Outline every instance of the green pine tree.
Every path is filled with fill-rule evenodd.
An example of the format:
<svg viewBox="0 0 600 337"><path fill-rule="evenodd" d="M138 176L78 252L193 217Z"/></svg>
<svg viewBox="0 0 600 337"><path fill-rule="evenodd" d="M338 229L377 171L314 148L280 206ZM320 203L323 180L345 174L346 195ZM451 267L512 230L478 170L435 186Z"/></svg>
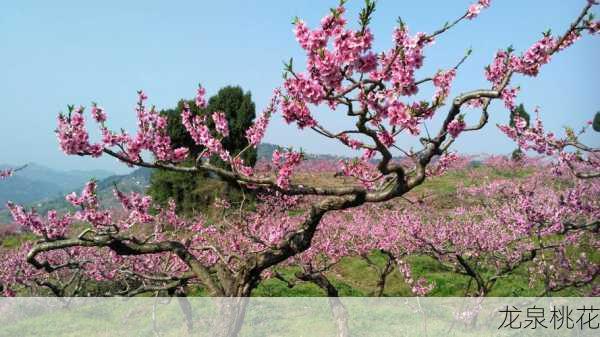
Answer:
<svg viewBox="0 0 600 337"><path fill-rule="evenodd" d="M184 146L190 149L190 159L181 165L193 165L193 161L204 147L196 145L182 123L180 114L183 107L187 101L193 115L205 115L209 116L216 111L221 111L225 113L228 121L230 132L229 136L223 140L223 146L234 156L249 145L244 133L252 124L255 117L255 105L252 100L250 92L245 93L240 86L228 86L219 90L217 94L209 99L206 108L202 109L198 108L193 101L180 100L175 109L168 109L160 112L167 117L168 123L167 129L174 147ZM220 180L213 176L201 173L185 173L157 170L152 175L148 192L157 202L164 204L171 198L177 202L179 211L189 215L201 211L206 211L217 196L234 201L241 198L242 193L238 187ZM246 165L254 166L257 154L255 149L251 148L246 150L242 156ZM215 157L210 159L213 164L223 167L229 165ZM217 136L212 120L208 118L208 127L213 131L213 135Z"/></svg>

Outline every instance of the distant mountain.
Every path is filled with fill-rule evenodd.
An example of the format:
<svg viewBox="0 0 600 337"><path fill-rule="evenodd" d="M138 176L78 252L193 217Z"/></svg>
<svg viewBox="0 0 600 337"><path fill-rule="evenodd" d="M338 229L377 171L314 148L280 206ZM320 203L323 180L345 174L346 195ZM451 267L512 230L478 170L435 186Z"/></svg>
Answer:
<svg viewBox="0 0 600 337"><path fill-rule="evenodd" d="M113 194L113 190L115 186L121 191L126 193L134 191L140 193L144 192L148 188L152 169L140 168L131 173L123 175L112 175L101 179L97 179L97 194L101 204L105 208L112 208L119 205ZM49 210L54 209L60 211L74 211L74 208L66 202L65 195L73 191L80 192L89 178L82 180L79 185L71 188L66 191L56 193L50 197L36 200L32 202L18 202L29 207L33 207L37 210L39 214L44 214ZM10 223L11 219L8 211L4 209L0 213L0 223ZM5 180L0 186L12 180L18 176L17 175ZM83 173L83 177L88 176Z"/></svg>
<svg viewBox="0 0 600 337"><path fill-rule="evenodd" d="M285 149L285 147L269 143L260 143L257 148L257 160L271 160L273 152L278 149ZM348 159L347 157L335 155L327 154L317 154L305 153L305 158L313 160L331 160Z"/></svg>
<svg viewBox="0 0 600 337"><path fill-rule="evenodd" d="M73 207L66 202L65 195L73 191L80 192L86 182L95 177L98 183L97 193L101 203L106 208L121 207L113 194L113 189L115 185L123 192L134 192L143 193L149 187L152 170L147 168L140 168L128 174L122 175L114 175L110 172L102 170L84 171L80 170L62 171L55 170L36 164L28 164L26 168L0 183L0 224L12 222L8 212L4 206L8 200L30 207L34 207L40 214L45 214L48 210L53 209L60 211L74 211ZM268 143L260 143L257 150L257 156L259 160L270 160L274 151L283 147ZM325 154L313 154L305 153L306 159L327 160L335 160L344 159L347 157ZM0 165L0 169L10 166Z"/></svg>
<svg viewBox="0 0 600 337"><path fill-rule="evenodd" d="M276 150L281 148L280 146L268 143L260 143L257 148L257 159L260 160L271 160L273 152Z"/></svg>
<svg viewBox="0 0 600 337"><path fill-rule="evenodd" d="M29 163L23 170L19 171L18 176L24 178L31 180L56 184L63 189L70 189L79 186L84 182L92 178L99 179L103 179L114 174L113 172L102 170L77 170L61 171L53 169L34 163Z"/></svg>
<svg viewBox="0 0 600 337"><path fill-rule="evenodd" d="M53 169L34 163L30 163L24 168L9 179L4 180L0 185L0 209L5 208L6 201L11 201L22 204L28 204L52 199L62 194L72 191L81 186L87 181L93 178L98 179L103 179L115 173L103 170L92 170L88 171L80 170L61 171ZM12 166L6 165L0 165L0 169L10 168Z"/></svg>

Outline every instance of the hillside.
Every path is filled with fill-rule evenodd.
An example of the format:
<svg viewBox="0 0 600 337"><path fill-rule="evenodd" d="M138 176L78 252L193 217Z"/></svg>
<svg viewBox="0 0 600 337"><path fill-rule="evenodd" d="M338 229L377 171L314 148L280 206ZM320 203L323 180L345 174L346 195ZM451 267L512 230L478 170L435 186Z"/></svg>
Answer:
<svg viewBox="0 0 600 337"><path fill-rule="evenodd" d="M113 189L116 185L122 192L128 192L132 191L139 192L144 192L148 186L151 173L151 169L141 168L129 174L123 175L112 175L98 180L98 196L103 206L109 208L118 206L113 194ZM55 192L52 196L45 199L38 199L32 202L23 202L23 204L31 207L35 207L38 212L42 214L46 213L49 209L55 209L61 211L67 211L73 208L65 201L65 194L75 191L80 192L83 186L90 178L82 180L79 184L61 192ZM11 219L8 211L4 209L0 213L0 223L10 223ZM16 176L6 180L3 185L13 180ZM36 185L32 187L38 188Z"/></svg>
<svg viewBox="0 0 600 337"><path fill-rule="evenodd" d="M4 209L6 202L11 201L21 204L29 204L51 200L80 187L87 181L92 178L99 179L103 179L112 175L114 173L104 170L89 170L91 171L78 170L62 171L53 169L34 163L30 163L12 177L0 184L0 210ZM0 169L14 167L9 165L0 165Z"/></svg>
<svg viewBox="0 0 600 337"><path fill-rule="evenodd" d="M262 143L258 145L257 152L257 160L271 160L273 152L278 149L286 149L279 145L268 143ZM337 155L327 154L319 154L305 153L305 159L318 160L332 160L347 159L347 157ZM295 151L299 151L301 149L294 149Z"/></svg>

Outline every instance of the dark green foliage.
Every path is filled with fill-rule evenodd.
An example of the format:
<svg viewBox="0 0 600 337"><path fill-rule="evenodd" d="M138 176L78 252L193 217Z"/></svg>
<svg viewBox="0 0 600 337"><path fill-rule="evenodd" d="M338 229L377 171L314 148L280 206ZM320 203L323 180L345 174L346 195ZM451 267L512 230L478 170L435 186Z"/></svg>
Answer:
<svg viewBox="0 0 600 337"><path fill-rule="evenodd" d="M600 111L595 114L595 115L592 126L593 126L593 130L600 132Z"/></svg>
<svg viewBox="0 0 600 337"><path fill-rule="evenodd" d="M186 101L193 115L205 115L210 116L213 112L220 111L225 112L228 122L231 135L223 140L223 146L233 155L245 148L248 144L245 134L246 130L252 125L255 117L255 105L252 100L250 92L244 93L241 87L237 86L226 86L208 100L207 108L203 109L197 107L193 100L180 100L176 108L163 110L159 113L168 117L168 132L174 147L186 147L190 149L190 157L193 158L203 150L204 147L196 145L181 122L181 112ZM248 149L242 157L247 165L253 166L256 161L256 151L253 149ZM214 131L214 125L210 117L207 119L209 128ZM213 161L221 166L225 164L215 159ZM217 136L216 132L212 135Z"/></svg>
<svg viewBox="0 0 600 337"><path fill-rule="evenodd" d="M225 112L229 125L230 136L223 140L223 146L232 154L238 153L249 145L244 133L252 124L255 118L255 105L252 100L250 92L244 93L241 87L237 86L227 86L219 90L218 94L209 98L207 110L210 113L217 111ZM246 165L253 166L256 161L256 150L252 148L245 151L242 157ZM226 164L215 158L214 163L223 167ZM210 124L211 130L214 125Z"/></svg>
<svg viewBox="0 0 600 337"><path fill-rule="evenodd" d="M152 176L148 192L158 203L165 204L171 197L177 202L179 211L188 214L205 211L217 196L234 201L241 198L241 193L237 186L231 186L209 175L160 171L155 171ZM219 90L217 94L209 99L206 109L199 109L193 101L187 101L193 115L210 116L213 112L220 111L225 113L228 121L230 134L223 141L223 145L233 156L248 146L248 142L245 136L245 132L253 123L255 116L255 106L249 92L245 93L239 86L228 86ZM190 149L190 160L183 165L192 165L192 161L203 150L202 146L196 145L181 122L180 113L186 101L180 99L176 109L168 109L160 112L168 117L168 132L174 147L186 147ZM254 165L256 161L256 150L252 148L246 150L242 157L246 165ZM210 161L215 165L223 167L229 165L214 156ZM209 116L207 125L210 129L215 130L212 120ZM217 136L216 130L212 135Z"/></svg>
<svg viewBox="0 0 600 337"><path fill-rule="evenodd" d="M168 133L172 140L173 147L187 147L190 151L190 158L195 158L203 149L203 147L196 145L194 141L186 130L181 121L181 112L186 102L188 104L193 115L203 115L207 112L197 107L193 100L180 100L175 109L162 110L160 113L167 117L167 127Z"/></svg>
<svg viewBox="0 0 600 337"><path fill-rule="evenodd" d="M510 118L510 124L508 124L512 127L515 127L515 123L514 121L515 117L520 117L525 119L527 123L526 126L527 128L530 124L530 116L526 110L525 109L523 104L519 104L515 109L511 111Z"/></svg>
<svg viewBox="0 0 600 337"><path fill-rule="evenodd" d="M147 193L152 196L154 200L164 205L171 198L177 203L178 211L190 214L196 212L198 206L206 203L207 201L203 200L203 196L195 193L196 189L207 178L189 173L185 173L157 170L152 175Z"/></svg>
<svg viewBox="0 0 600 337"><path fill-rule="evenodd" d="M157 170L152 175L147 193L152 196L154 200L160 204L165 205L171 198L176 201L178 214L192 215L200 213L208 215L215 210L210 208L217 197L223 199L233 202L240 202L244 197L243 192L239 189L226 182L208 175ZM246 192L247 205L254 200L252 195Z"/></svg>
<svg viewBox="0 0 600 337"><path fill-rule="evenodd" d="M530 123L530 116L525 109L523 104L519 104L515 109L511 111L510 117L510 121L509 125L512 127L515 127L515 117L519 117L523 118L526 122L526 127L529 127ZM519 147L511 153L511 157L513 161L518 161L522 159L524 155L523 151Z"/></svg>
<svg viewBox="0 0 600 337"><path fill-rule="evenodd" d="M511 159L514 161L518 161L522 159L523 159L524 155L523 151L519 148L518 148L514 150L511 155Z"/></svg>

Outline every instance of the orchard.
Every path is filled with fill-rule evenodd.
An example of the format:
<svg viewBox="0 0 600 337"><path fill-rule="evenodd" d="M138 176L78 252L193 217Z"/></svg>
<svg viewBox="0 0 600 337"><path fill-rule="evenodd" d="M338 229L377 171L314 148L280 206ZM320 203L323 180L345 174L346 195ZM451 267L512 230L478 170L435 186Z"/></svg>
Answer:
<svg viewBox="0 0 600 337"><path fill-rule="evenodd" d="M246 147L233 153L223 145L232 134L225 112L200 115L191 110L208 106L205 87L190 88L196 99L181 105L180 122L199 149L199 154L175 145L168 133L167 118L148 103L150 99L144 91L137 92L137 130L132 134L111 123L111 112L94 102L89 109L75 105L57 116L56 135L61 150L69 156L111 157L127 166L198 175L207 173L238 188L253 201L217 199L211 214L179 215L174 200L161 205L142 193L113 191L121 209L104 208L96 194L97 181L89 181L82 190L66 195L66 200L78 211L65 213L53 210L41 215L34 209L11 203L7 205L18 228L36 237L18 247L1 251L0 282L4 296L44 295L61 296L135 296L153 294L182 297L200 295L239 298L240 303L267 284L280 283L290 289L310 283L331 299L344 295L333 271L346 260L360 261L360 273L369 274L376 282L368 296L390 296L390 277L400 278L413 296L436 295L438 283L414 265L425 258L465 282L457 296L490 296L498 293L503 281L526 271L533 296L546 296L570 290L591 297L599 295L600 148L581 142L583 133L594 133L592 122L577 129L548 130L543 123L543 111L536 110L530 121L515 113L520 92L528 89L512 84L517 77L537 77L545 66L580 39L595 39L600 27L592 13L598 2L581 0L581 10L563 33L546 32L526 50L500 47L481 75L489 84L452 96L453 80L468 63L470 51L461 59L447 61L437 73L422 74L428 48L458 26L482 19L492 2L480 0L465 8L463 14L430 33L415 32L401 19L393 29L388 50L374 50L370 22L377 13L375 1L367 0L358 16L358 26L347 14L343 0L314 25L294 18L293 35L306 57L306 63L285 62L283 80L245 134ZM255 151L275 117L324 142L338 142L355 152L355 157L332 161L306 159L305 153L291 149L274 151L271 159L250 163L244 161L246 151ZM474 167L472 158L453 151L453 143L464 134L474 133L485 143L487 131L496 127L527 155L519 158L490 157ZM352 122L351 129L333 129L318 120L316 109ZM489 108L493 103L504 107L507 124L491 126ZM245 305L223 308L223 314L236 322L243 320ZM437 181L449 182L452 193L440 195L430 192ZM428 85L435 94L428 100L416 100L417 93ZM412 136L421 147L404 148L397 139ZM99 140L91 136L87 111L99 130ZM221 328L223 335L238 333L239 324ZM0 181L20 172L0 171ZM333 313L343 312L343 306L332 300ZM347 327L340 323L340 335L347 334ZM438 126L431 121L441 116ZM215 165L216 158L227 165Z"/></svg>

